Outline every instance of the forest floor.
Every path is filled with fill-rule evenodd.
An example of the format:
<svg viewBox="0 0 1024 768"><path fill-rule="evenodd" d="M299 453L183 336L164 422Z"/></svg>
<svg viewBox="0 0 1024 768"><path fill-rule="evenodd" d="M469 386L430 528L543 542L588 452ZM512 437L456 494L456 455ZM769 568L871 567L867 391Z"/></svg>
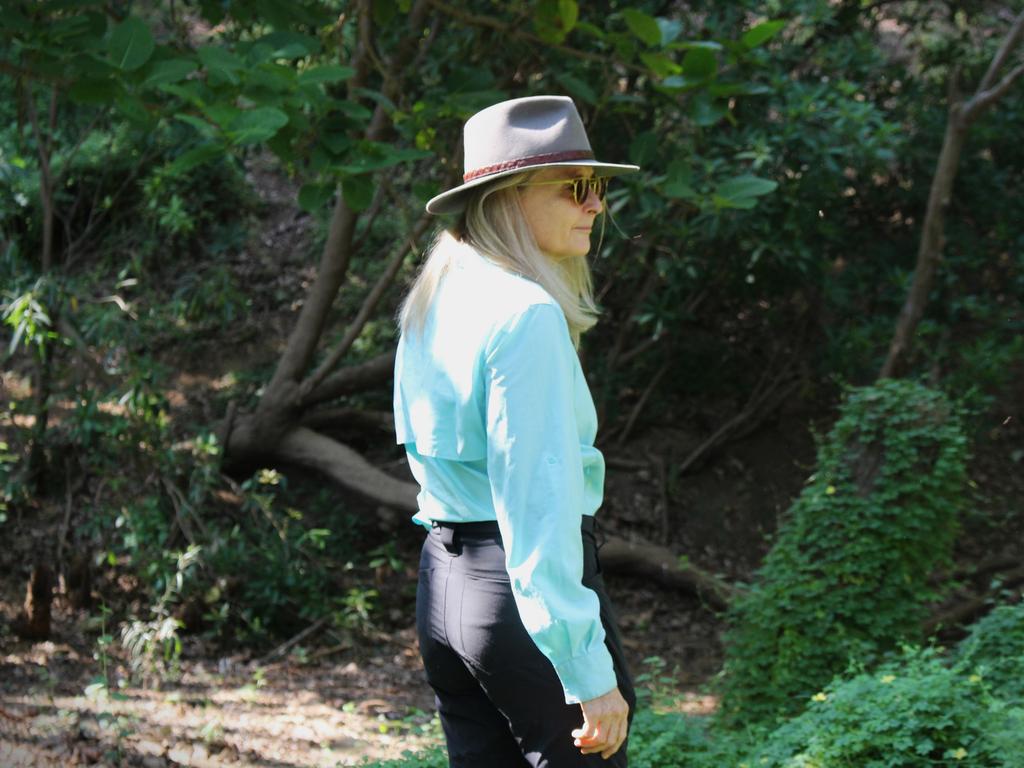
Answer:
<svg viewBox="0 0 1024 768"><path fill-rule="evenodd" d="M393 758L442 740L417 651L411 600L385 612L365 634L340 644L326 633L310 634L278 657L246 648L227 650L210 645L200 636L186 636L178 675L155 686L140 685L118 643L101 641L110 632L99 610L77 612L58 594L50 640L36 644L17 639L9 626L23 601L29 565L61 526L63 501L41 504L34 519L6 521L0 551L0 766L257 766L289 768L359 764L363 759ZM670 471L708 431L679 426L689 421L676 413L662 413L625 445L605 449L611 465L600 519L607 532L668 546L702 568L731 582L749 580L764 554L779 517L797 495L815 463L812 431L825 432L835 415L829 408L793 401L754 433L729 445L681 478ZM258 171L254 182L268 208L250 253L238 256L237 266L263 298L253 303L265 314L246 323L261 327L259 346L241 328L238 344L212 344L197 359L183 362L168 398L176 417L187 421L212 410L210 392L225 371L273 360L295 312L274 311L275 295L300 293L312 272L298 244L312 238L312 223L293 209L294 191ZM711 713L716 703L707 686L721 668L723 620L690 594L627 575L607 574L634 674L650 674L646 684L676 696L681 711ZM956 552L957 569L967 574L982 564L1024 560L1024 431L1019 420L1024 387L1018 383L977 432L971 475L977 487ZM389 534L405 567L393 587L410 595L422 534L411 524ZM724 406L701 404L706 414Z"/></svg>
<svg viewBox="0 0 1024 768"><path fill-rule="evenodd" d="M244 650L233 656L216 655L197 638L187 638L177 678L154 687L128 683L132 678L125 653L116 642L104 647L96 615L72 610L59 598L55 606L52 640L31 644L0 628L0 766L204 766L258 766L286 768L359 764L364 759L394 758L442 741L431 695L423 676L409 610L405 626L377 632L350 645L335 647L325 638L292 648L283 658L265 661ZM610 592L618 608L634 673L659 673L658 690L677 696L679 709L698 714L712 711L716 701L700 687L720 665L719 620L695 600L625 577L610 579ZM10 619L17 606L23 583L4 577L0 607ZM663 661L657 667L643 661L652 656Z"/></svg>

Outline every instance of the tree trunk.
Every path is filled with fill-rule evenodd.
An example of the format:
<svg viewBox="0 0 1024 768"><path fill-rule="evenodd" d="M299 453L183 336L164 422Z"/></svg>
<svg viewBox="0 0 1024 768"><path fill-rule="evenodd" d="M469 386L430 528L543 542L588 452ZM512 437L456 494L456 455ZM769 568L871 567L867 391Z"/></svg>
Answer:
<svg viewBox="0 0 1024 768"><path fill-rule="evenodd" d="M950 110L942 148L931 187L912 285L900 313L886 360L879 374L879 378L893 378L901 375L902 367L928 300L944 244L944 224L959 160L966 137L967 128L962 119L962 104L953 104Z"/></svg>
<svg viewBox="0 0 1024 768"><path fill-rule="evenodd" d="M1024 64L1017 66L996 84L995 78L1024 35L1024 11L1017 18L999 48L973 97L965 102L955 100L952 86L946 132L930 191L911 289L899 315L886 359L879 373L879 378L893 378L901 375L919 323L923 315L941 257L944 243L944 224L960 157L970 125L986 110L998 101L1024 72Z"/></svg>
<svg viewBox="0 0 1024 768"><path fill-rule="evenodd" d="M375 304L396 276L408 250L414 250L414 238L423 234L429 223L422 218L392 258L390 267L364 304L364 308L351 322L341 346L326 356L326 361L315 373L310 371L333 305L352 260L360 214L350 208L339 188L316 276L273 376L253 413L231 415L218 433L223 435L225 458L231 462L259 460L293 463L316 470L340 484L388 506L406 510L415 509L416 486L395 479L371 465L350 447L301 425L305 413L311 406L388 381L393 367L394 354L391 350L372 360L330 373L365 325ZM384 66L383 98L378 102L363 138L370 141L383 141L391 123L385 103L400 101L403 78L415 73L407 66L419 48L430 3L418 0L410 12L408 31ZM358 6L358 47L352 63L357 74L348 81L350 98L359 99L377 54L373 53L371 4L364 0Z"/></svg>
<svg viewBox="0 0 1024 768"><path fill-rule="evenodd" d="M13 625L15 632L22 638L33 641L49 640L51 629L51 610L53 594L54 578L52 570L45 563L37 563L33 569L27 587L23 608Z"/></svg>

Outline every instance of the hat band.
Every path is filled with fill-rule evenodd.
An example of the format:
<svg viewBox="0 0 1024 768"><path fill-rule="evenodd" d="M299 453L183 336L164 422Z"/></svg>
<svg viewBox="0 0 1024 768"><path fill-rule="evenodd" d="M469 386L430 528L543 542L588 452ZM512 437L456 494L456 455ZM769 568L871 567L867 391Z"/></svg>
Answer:
<svg viewBox="0 0 1024 768"><path fill-rule="evenodd" d="M484 167L465 173L463 178L465 183L481 177L495 173L538 165L576 160L594 160L594 152L587 150L576 150L530 156Z"/></svg>

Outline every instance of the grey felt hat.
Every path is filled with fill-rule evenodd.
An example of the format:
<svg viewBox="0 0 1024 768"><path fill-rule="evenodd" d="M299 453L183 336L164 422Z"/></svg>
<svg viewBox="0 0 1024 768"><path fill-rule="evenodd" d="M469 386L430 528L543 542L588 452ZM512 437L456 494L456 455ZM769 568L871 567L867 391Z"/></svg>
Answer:
<svg viewBox="0 0 1024 768"><path fill-rule="evenodd" d="M568 97L544 95L513 99L492 105L470 117L464 127L464 183L433 198L426 204L426 211L432 214L454 213L463 210L470 190L510 174L544 167L573 166L593 167L596 175L611 176L638 171L637 165L603 163L595 159L581 119L572 100Z"/></svg>

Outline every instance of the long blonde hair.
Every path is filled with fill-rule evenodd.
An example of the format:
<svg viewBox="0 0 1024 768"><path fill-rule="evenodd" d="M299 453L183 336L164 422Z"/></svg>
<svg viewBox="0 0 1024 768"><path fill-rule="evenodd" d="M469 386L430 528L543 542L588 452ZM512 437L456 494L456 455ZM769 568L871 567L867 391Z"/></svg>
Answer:
<svg viewBox="0 0 1024 768"><path fill-rule="evenodd" d="M468 245L500 267L537 282L559 304L566 318L574 345L578 346L581 334L596 324L598 312L593 296L592 280L587 256L552 259L541 251L529 228L515 187L531 177L531 172L504 177L471 196L457 231L441 230L435 238L425 262L402 304L399 313L399 325L402 333L422 331L439 284L458 250Z"/></svg>

